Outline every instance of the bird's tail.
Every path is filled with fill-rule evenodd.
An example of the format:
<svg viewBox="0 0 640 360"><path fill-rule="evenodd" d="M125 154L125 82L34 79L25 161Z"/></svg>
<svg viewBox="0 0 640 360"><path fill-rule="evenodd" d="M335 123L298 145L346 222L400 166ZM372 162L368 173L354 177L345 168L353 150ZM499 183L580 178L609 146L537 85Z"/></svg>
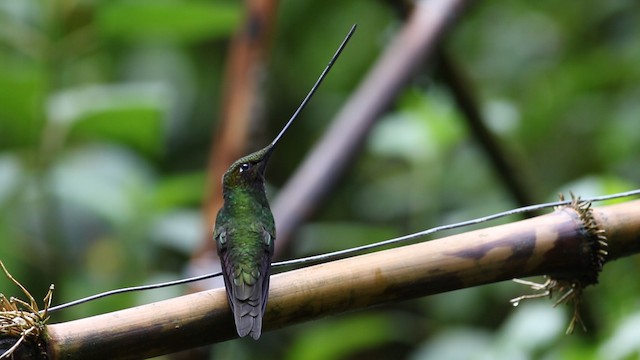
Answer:
<svg viewBox="0 0 640 360"><path fill-rule="evenodd" d="M229 301L233 312L237 331L239 336L242 337L249 335L254 339L259 339L262 328L262 321L266 306L268 296L269 282L269 269L265 269L266 273L264 277L258 279L252 286L243 281L235 281L231 280L232 284L227 284L228 294Z"/></svg>

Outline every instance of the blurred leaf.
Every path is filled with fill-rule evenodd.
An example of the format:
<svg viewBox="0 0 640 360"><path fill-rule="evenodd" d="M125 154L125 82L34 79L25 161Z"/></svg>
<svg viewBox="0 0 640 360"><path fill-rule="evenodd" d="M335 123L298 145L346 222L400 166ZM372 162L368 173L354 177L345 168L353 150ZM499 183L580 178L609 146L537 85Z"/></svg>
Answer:
<svg viewBox="0 0 640 360"><path fill-rule="evenodd" d="M604 358L598 357L596 344L592 341L586 341L580 342L576 341L564 346L555 348L551 348L544 358L545 359L579 360L600 360ZM606 356L605 359L609 359Z"/></svg>
<svg viewBox="0 0 640 360"><path fill-rule="evenodd" d="M151 38L180 42L191 42L229 35L238 23L241 15L241 9L239 3L228 3L197 1L142 0L144 1L108 1L104 3L98 14L97 25L108 36L125 40Z"/></svg>
<svg viewBox="0 0 640 360"><path fill-rule="evenodd" d="M463 139L464 133L460 120L449 99L444 93L437 91L422 92L415 89L409 89L403 93L400 102L400 110L387 116L375 126L369 140L369 147L373 153L386 156L396 156L406 160L418 162L443 156L443 154Z"/></svg>
<svg viewBox="0 0 640 360"><path fill-rule="evenodd" d="M429 185L434 181L428 173L417 171L420 169L411 169L414 171L397 174L385 174L384 177L381 176L362 187L354 194L356 200L353 204L353 210L360 216L366 219L376 221L386 221L401 218L417 211L424 211L438 205L432 201ZM437 174L436 170L430 174Z"/></svg>
<svg viewBox="0 0 640 360"><path fill-rule="evenodd" d="M201 212L194 210L175 210L158 216L150 227L152 240L157 244L166 246L175 250L187 256L195 250L201 242L203 234L205 233L204 224Z"/></svg>
<svg viewBox="0 0 640 360"><path fill-rule="evenodd" d="M503 283L498 284L490 284L484 287L467 288L454 291L427 298L420 303L425 307L425 312L432 314L431 319L434 323L445 324L467 324L473 321L482 319L487 309L493 302L492 296L499 297L496 293L499 293L500 287L506 285ZM505 304L502 304L501 309L505 309ZM504 299L500 296L500 300Z"/></svg>
<svg viewBox="0 0 640 360"><path fill-rule="evenodd" d="M584 177L563 185L556 193L563 193L567 199L570 192L583 198L596 196L604 194L610 194L627 191L630 189L634 188L635 184L624 179L611 175L589 175ZM628 199L623 198L621 199L616 199L595 203L596 206L601 206L628 201Z"/></svg>
<svg viewBox="0 0 640 360"><path fill-rule="evenodd" d="M615 332L602 346L598 352L601 358L611 360L639 358L640 354L640 343L638 340L638 335L640 332L640 312L635 312L637 313L629 315L626 319L622 320Z"/></svg>
<svg viewBox="0 0 640 360"><path fill-rule="evenodd" d="M30 145L35 144L38 139L43 122L43 102L46 79L46 74L37 66L32 63L6 58L0 53L0 98L0 148Z"/></svg>
<svg viewBox="0 0 640 360"><path fill-rule="evenodd" d="M198 172L183 174L163 178L155 189L155 207L161 209L187 206L200 205L203 199L203 195L205 191L205 184L207 176L204 172Z"/></svg>
<svg viewBox="0 0 640 360"><path fill-rule="evenodd" d="M59 92L50 98L48 108L49 117L54 125L68 128L70 140L95 140L110 141L128 145L148 155L159 155L163 142L163 120L170 107L170 102L167 89L160 85L148 83L111 86L99 85L81 87Z"/></svg>
<svg viewBox="0 0 640 360"><path fill-rule="evenodd" d="M638 311L638 303L636 300L640 291L640 283L633 277L627 275L640 272L640 257L636 256L626 261L615 261L607 263L599 278L599 282L597 289L589 299L589 308L593 308L594 322L600 327L607 336L623 323L628 315Z"/></svg>
<svg viewBox="0 0 640 360"><path fill-rule="evenodd" d="M16 157L9 154L0 154L0 209L12 194L13 195L17 190L18 185L22 183L23 179L23 172L22 165Z"/></svg>
<svg viewBox="0 0 640 360"><path fill-rule="evenodd" d="M78 139L87 140L108 140L128 145L144 153L151 155L158 155L161 149L162 140L161 115L156 109L142 108L129 108L127 109L118 109L106 110L102 112L89 115L77 122L70 132L69 136L70 140Z"/></svg>
<svg viewBox="0 0 640 360"><path fill-rule="evenodd" d="M397 231L391 227L378 226L370 224L360 224L353 222L318 222L305 225L300 231L299 237L301 241L297 241L294 245L296 254L316 254L344 249L347 243L349 247L369 244L391 238L399 235Z"/></svg>
<svg viewBox="0 0 640 360"><path fill-rule="evenodd" d="M490 359L491 339L492 341L491 333L483 330L461 328L442 331L419 347L410 359L415 360L428 360L451 359Z"/></svg>
<svg viewBox="0 0 640 360"><path fill-rule="evenodd" d="M122 273L122 269L126 268L127 255L121 245L116 239L109 237L102 237L91 242L87 248L85 256L85 262L83 267L88 277L92 280L98 283L109 283L119 278Z"/></svg>
<svg viewBox="0 0 640 360"><path fill-rule="evenodd" d="M395 156L407 160L418 161L425 158L432 158L437 155L436 144L428 130L420 121L413 116L403 113L397 113L392 115L387 116L376 125L369 141L369 146L372 152L379 155L390 156Z"/></svg>
<svg viewBox="0 0 640 360"><path fill-rule="evenodd" d="M116 147L96 146L86 146L78 149L61 158L52 172L51 181L51 186L54 193L60 201L69 201L95 213L99 217L107 219L114 224L123 224L134 221L145 214L139 211L141 206L147 201L151 194L149 170L141 160L131 152Z"/></svg>
<svg viewBox="0 0 640 360"><path fill-rule="evenodd" d="M380 314L355 315L347 319L332 321L324 326L318 326L304 332L303 336L298 337L295 342L291 344L286 356L287 359L323 360L328 359L337 359L346 357L352 353L375 346L387 341L399 338L401 334L394 334L392 321L385 316Z"/></svg>
<svg viewBox="0 0 640 360"><path fill-rule="evenodd" d="M433 141L436 141L441 151L447 150L454 146L463 139L466 134L462 120L449 95L440 88L436 87L432 87L425 91L421 91L415 88L411 88L404 92L400 100L400 105L403 111L409 112L423 123L432 135Z"/></svg>
<svg viewBox="0 0 640 360"><path fill-rule="evenodd" d="M540 299L542 301L534 302L525 302L519 305L503 325L499 335L504 346L512 347L532 353L536 350L542 349L548 346L564 333L569 321L564 310L568 307L554 307L550 301L544 301Z"/></svg>
<svg viewBox="0 0 640 360"><path fill-rule="evenodd" d="M483 115L491 131L504 137L513 137L515 131L522 120L518 107L511 101L504 99L493 99L483 105Z"/></svg>
<svg viewBox="0 0 640 360"><path fill-rule="evenodd" d="M640 133L638 125L638 114L640 114L640 102L637 101L640 96L640 90L636 89L621 96L613 111L612 117L606 121L606 125L601 128L600 140L597 144L597 153L601 156L603 161L615 165L626 162L633 163L637 161L637 154L640 153ZM629 175L639 176L640 172L637 167L631 167L636 169L635 173Z"/></svg>
<svg viewBox="0 0 640 360"><path fill-rule="evenodd" d="M33 18L38 14L41 9L37 6L36 1L30 0L5 0L0 3L0 12L7 15L17 19L22 22L29 20L33 21Z"/></svg>

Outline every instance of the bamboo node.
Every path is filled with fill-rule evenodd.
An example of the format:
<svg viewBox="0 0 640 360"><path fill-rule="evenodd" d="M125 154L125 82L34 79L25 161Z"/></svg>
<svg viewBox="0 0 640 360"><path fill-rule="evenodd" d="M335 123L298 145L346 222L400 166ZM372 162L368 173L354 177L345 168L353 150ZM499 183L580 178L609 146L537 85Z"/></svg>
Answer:
<svg viewBox="0 0 640 360"><path fill-rule="evenodd" d="M564 302L573 306L573 314L566 333L571 334L578 323L585 332L586 327L580 315L579 306L584 288L589 285L597 284L599 275L606 260L608 244L605 230L600 227L593 214L591 202L582 200L571 192L571 204L556 207L555 210L573 209L578 215L581 224L580 233L588 243L589 269L579 277L573 278L559 278L551 276L544 276L547 280L542 284L519 279L512 279L517 283L529 286L536 292L532 294L524 295L509 300L513 306L518 306L521 301L531 299L545 297L553 298L554 294L560 294L553 306L555 307ZM562 192L559 196L560 201L565 201Z"/></svg>
<svg viewBox="0 0 640 360"><path fill-rule="evenodd" d="M584 286L586 286L598 283L598 275L602 270L608 254L608 241L605 230L601 228L594 216L591 202L582 200L570 192L572 201L569 205L556 207L556 210L559 210L568 208L573 210L578 214L581 225L580 232L587 242L590 251L589 252L590 269L578 280ZM559 194L560 201L564 200L563 194Z"/></svg>

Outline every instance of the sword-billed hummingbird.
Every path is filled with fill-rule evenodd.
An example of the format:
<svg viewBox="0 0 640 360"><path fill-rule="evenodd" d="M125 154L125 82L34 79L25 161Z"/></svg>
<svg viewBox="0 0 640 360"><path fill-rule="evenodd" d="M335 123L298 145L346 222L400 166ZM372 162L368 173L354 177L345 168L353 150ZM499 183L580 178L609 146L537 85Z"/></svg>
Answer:
<svg viewBox="0 0 640 360"><path fill-rule="evenodd" d="M271 260L274 251L275 229L274 221L265 192L264 176L267 163L277 143L310 99L340 54L357 27L353 25L351 29L312 88L282 130L268 146L234 162L225 173L223 177L223 194L224 204L217 214L214 235L218 254L221 260L224 280L230 306L233 313L237 331L240 337L248 335L257 340L261 336L262 320L266 305L268 294Z"/></svg>

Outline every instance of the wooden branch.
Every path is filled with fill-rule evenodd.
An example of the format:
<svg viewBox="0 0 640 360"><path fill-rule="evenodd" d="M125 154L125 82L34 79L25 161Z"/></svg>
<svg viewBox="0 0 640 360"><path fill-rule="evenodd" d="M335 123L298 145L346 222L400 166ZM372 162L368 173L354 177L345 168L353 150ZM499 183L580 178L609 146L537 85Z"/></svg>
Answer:
<svg viewBox="0 0 640 360"><path fill-rule="evenodd" d="M412 298L519 277L547 274L556 274L571 277L590 271L584 227L577 212L569 207L547 215L416 244L354 257L283 273L272 276L269 301L265 318L265 330L271 330L329 315ZM88 318L46 326L48 359L130 359L154 356L230 339L236 336L224 288L212 290ZM593 209L593 216L608 237L610 260L640 252L640 199L622 204Z"/></svg>

